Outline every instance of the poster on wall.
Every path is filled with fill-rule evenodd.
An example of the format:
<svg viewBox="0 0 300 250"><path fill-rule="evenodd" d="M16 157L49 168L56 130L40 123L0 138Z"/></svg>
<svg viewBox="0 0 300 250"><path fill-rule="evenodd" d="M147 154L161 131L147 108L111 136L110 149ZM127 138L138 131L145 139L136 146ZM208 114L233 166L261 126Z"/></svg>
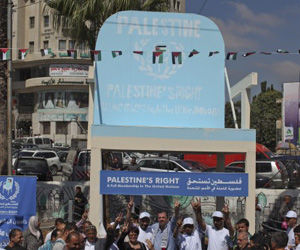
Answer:
<svg viewBox="0 0 300 250"><path fill-rule="evenodd" d="M8 244L9 240L8 236L9 232L12 228L18 228L23 231L27 228L30 216L35 215L36 213L36 177L28 177L6 176L0 176L0 247L4 247Z"/></svg>
<svg viewBox="0 0 300 250"><path fill-rule="evenodd" d="M284 117L283 115L284 125L284 129L283 133L284 137L284 141L288 141L293 143L295 144L299 144L299 131L300 123L299 119L300 119L299 115L300 88L298 81L294 83L284 83L283 90L283 105L284 113L283 111Z"/></svg>
<svg viewBox="0 0 300 250"><path fill-rule="evenodd" d="M39 93L39 100L37 105L38 109L78 109L87 108L88 106L88 93L86 92L74 91L50 91L46 92L43 92Z"/></svg>

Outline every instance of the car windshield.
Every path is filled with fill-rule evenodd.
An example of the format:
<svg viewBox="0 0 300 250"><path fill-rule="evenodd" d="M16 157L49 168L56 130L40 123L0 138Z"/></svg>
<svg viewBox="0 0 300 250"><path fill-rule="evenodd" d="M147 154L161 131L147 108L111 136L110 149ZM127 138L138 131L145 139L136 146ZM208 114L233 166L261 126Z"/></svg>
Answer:
<svg viewBox="0 0 300 250"><path fill-rule="evenodd" d="M184 167L186 169L192 171L193 169L193 167L185 162L186 161L179 160L175 160L175 162L176 162L180 165Z"/></svg>
<svg viewBox="0 0 300 250"><path fill-rule="evenodd" d="M25 157L23 156L27 157L31 156L35 153L33 152L19 152L19 157Z"/></svg>

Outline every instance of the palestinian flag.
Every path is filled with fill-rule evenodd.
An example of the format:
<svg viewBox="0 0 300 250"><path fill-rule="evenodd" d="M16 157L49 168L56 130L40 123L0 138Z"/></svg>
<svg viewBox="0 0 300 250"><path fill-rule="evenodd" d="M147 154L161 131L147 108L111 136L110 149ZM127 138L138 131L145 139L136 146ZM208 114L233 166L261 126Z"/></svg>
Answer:
<svg viewBox="0 0 300 250"><path fill-rule="evenodd" d="M112 57L114 58L118 56L121 56L122 55L122 51L112 51Z"/></svg>
<svg viewBox="0 0 300 250"><path fill-rule="evenodd" d="M210 52L209 53L209 57L213 56L214 55L219 53L219 51L212 51Z"/></svg>
<svg viewBox="0 0 300 250"><path fill-rule="evenodd" d="M42 49L40 50L41 54L41 56L49 55L49 54L53 55L53 53L51 49L52 48L48 48L46 49Z"/></svg>
<svg viewBox="0 0 300 250"><path fill-rule="evenodd" d="M247 52L243 54L243 57L247 57L256 53L255 51L251 52Z"/></svg>
<svg viewBox="0 0 300 250"><path fill-rule="evenodd" d="M67 52L68 56L73 58L76 59L77 57L77 50L71 49L67 50Z"/></svg>
<svg viewBox="0 0 300 250"><path fill-rule="evenodd" d="M288 54L289 52L285 50L279 49L277 49L276 52L282 54Z"/></svg>
<svg viewBox="0 0 300 250"><path fill-rule="evenodd" d="M261 54L266 55L271 55L273 53L269 52L260 52Z"/></svg>
<svg viewBox="0 0 300 250"><path fill-rule="evenodd" d="M143 51L133 51L134 55L135 54L143 55Z"/></svg>
<svg viewBox="0 0 300 250"><path fill-rule="evenodd" d="M28 50L29 49L19 49L18 56L19 59L24 60L27 54Z"/></svg>
<svg viewBox="0 0 300 250"><path fill-rule="evenodd" d="M193 49L190 53L188 57L191 57L197 54L199 54L199 52L197 50Z"/></svg>
<svg viewBox="0 0 300 250"><path fill-rule="evenodd" d="M102 57L101 59L101 51L99 50L92 50L90 51L91 59L94 61L101 61Z"/></svg>
<svg viewBox="0 0 300 250"><path fill-rule="evenodd" d="M163 63L163 51L154 51L153 54L153 64L157 63L156 62L157 57L158 59L158 63L161 63L159 64Z"/></svg>
<svg viewBox="0 0 300 250"><path fill-rule="evenodd" d="M166 45L159 45L155 47L155 50L158 51L162 51L162 52L166 51Z"/></svg>
<svg viewBox="0 0 300 250"><path fill-rule="evenodd" d="M228 53L227 54L226 59L229 60L236 60L237 58L237 52L230 52Z"/></svg>
<svg viewBox="0 0 300 250"><path fill-rule="evenodd" d="M182 64L182 53L180 52L172 52L172 63L175 64Z"/></svg>
<svg viewBox="0 0 300 250"><path fill-rule="evenodd" d="M0 59L3 60L9 60L11 57L11 50L7 48L0 48Z"/></svg>

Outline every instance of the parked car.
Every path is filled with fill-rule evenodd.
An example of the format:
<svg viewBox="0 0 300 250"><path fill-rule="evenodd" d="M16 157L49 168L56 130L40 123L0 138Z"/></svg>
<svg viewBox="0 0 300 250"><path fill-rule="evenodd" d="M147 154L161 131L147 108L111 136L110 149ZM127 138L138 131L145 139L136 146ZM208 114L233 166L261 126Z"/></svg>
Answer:
<svg viewBox="0 0 300 250"><path fill-rule="evenodd" d="M37 180L40 181L52 181L53 179L52 175L51 173L46 159L42 158L22 157L21 157L16 160L14 167L13 165L13 174L16 175L28 175L37 176Z"/></svg>
<svg viewBox="0 0 300 250"><path fill-rule="evenodd" d="M52 148L52 144L53 142L50 138L37 136L35 137L29 137L25 138L25 143L29 144L33 144L37 145L40 149L47 149Z"/></svg>
<svg viewBox="0 0 300 250"><path fill-rule="evenodd" d="M53 144L53 147L55 150L66 151L70 149L70 146L68 144L62 143L57 143L57 142Z"/></svg>
<svg viewBox="0 0 300 250"><path fill-rule="evenodd" d="M199 170L195 169L189 164L182 160L169 158L157 157L150 157L148 158L142 158L137 161L137 165L140 167L141 171L146 171L173 172L193 172L191 171L199 172Z"/></svg>
<svg viewBox="0 0 300 250"><path fill-rule="evenodd" d="M47 160L49 168L52 174L52 175L56 175L58 171L61 171L62 169L61 163L57 154L55 151L47 150L23 150L18 153L18 158L21 157L45 158Z"/></svg>
<svg viewBox="0 0 300 250"><path fill-rule="evenodd" d="M263 176L271 179L272 183L271 188L286 188L288 185L289 180L287 171L285 166L281 161L275 160L277 161L271 160L269 161L265 160L263 161L256 161L256 174L259 174L259 176ZM239 162L234 162L225 167L225 171L228 171L229 169L238 168L245 169L245 162L243 161L237 161Z"/></svg>

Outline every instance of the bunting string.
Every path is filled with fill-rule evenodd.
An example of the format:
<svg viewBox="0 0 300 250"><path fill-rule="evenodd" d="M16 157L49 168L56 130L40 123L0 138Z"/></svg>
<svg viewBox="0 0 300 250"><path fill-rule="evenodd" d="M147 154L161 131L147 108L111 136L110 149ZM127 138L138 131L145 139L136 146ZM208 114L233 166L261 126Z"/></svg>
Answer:
<svg viewBox="0 0 300 250"><path fill-rule="evenodd" d="M107 52L111 53L111 58L116 58L121 56L125 54L135 54L139 56L143 56L147 54L151 53L152 57L152 64L160 64L164 63L164 58L167 52L171 55L172 64L182 64L184 57L190 58L192 57L199 56L214 57L219 55L220 51L209 51L205 53L200 51L196 49L192 49L191 51L168 51L165 45L160 45L156 46L154 51L149 51L135 50L131 51L117 50L93 50L85 51L74 49L70 49L63 51L54 51L50 48L45 49L41 49L39 53L42 57L47 56L51 58L57 57L62 58L85 59L90 59L94 61L102 61L102 53ZM289 52L288 50L278 49L274 51L245 51L247 52L238 51L226 52L226 60L236 60L239 58L244 58L255 55L261 55L265 56L276 55L300 55L300 49L296 52ZM10 60L12 50L16 50L19 60L24 60L28 54L37 54L37 52L29 52L29 49L17 48L0 48L0 60Z"/></svg>

